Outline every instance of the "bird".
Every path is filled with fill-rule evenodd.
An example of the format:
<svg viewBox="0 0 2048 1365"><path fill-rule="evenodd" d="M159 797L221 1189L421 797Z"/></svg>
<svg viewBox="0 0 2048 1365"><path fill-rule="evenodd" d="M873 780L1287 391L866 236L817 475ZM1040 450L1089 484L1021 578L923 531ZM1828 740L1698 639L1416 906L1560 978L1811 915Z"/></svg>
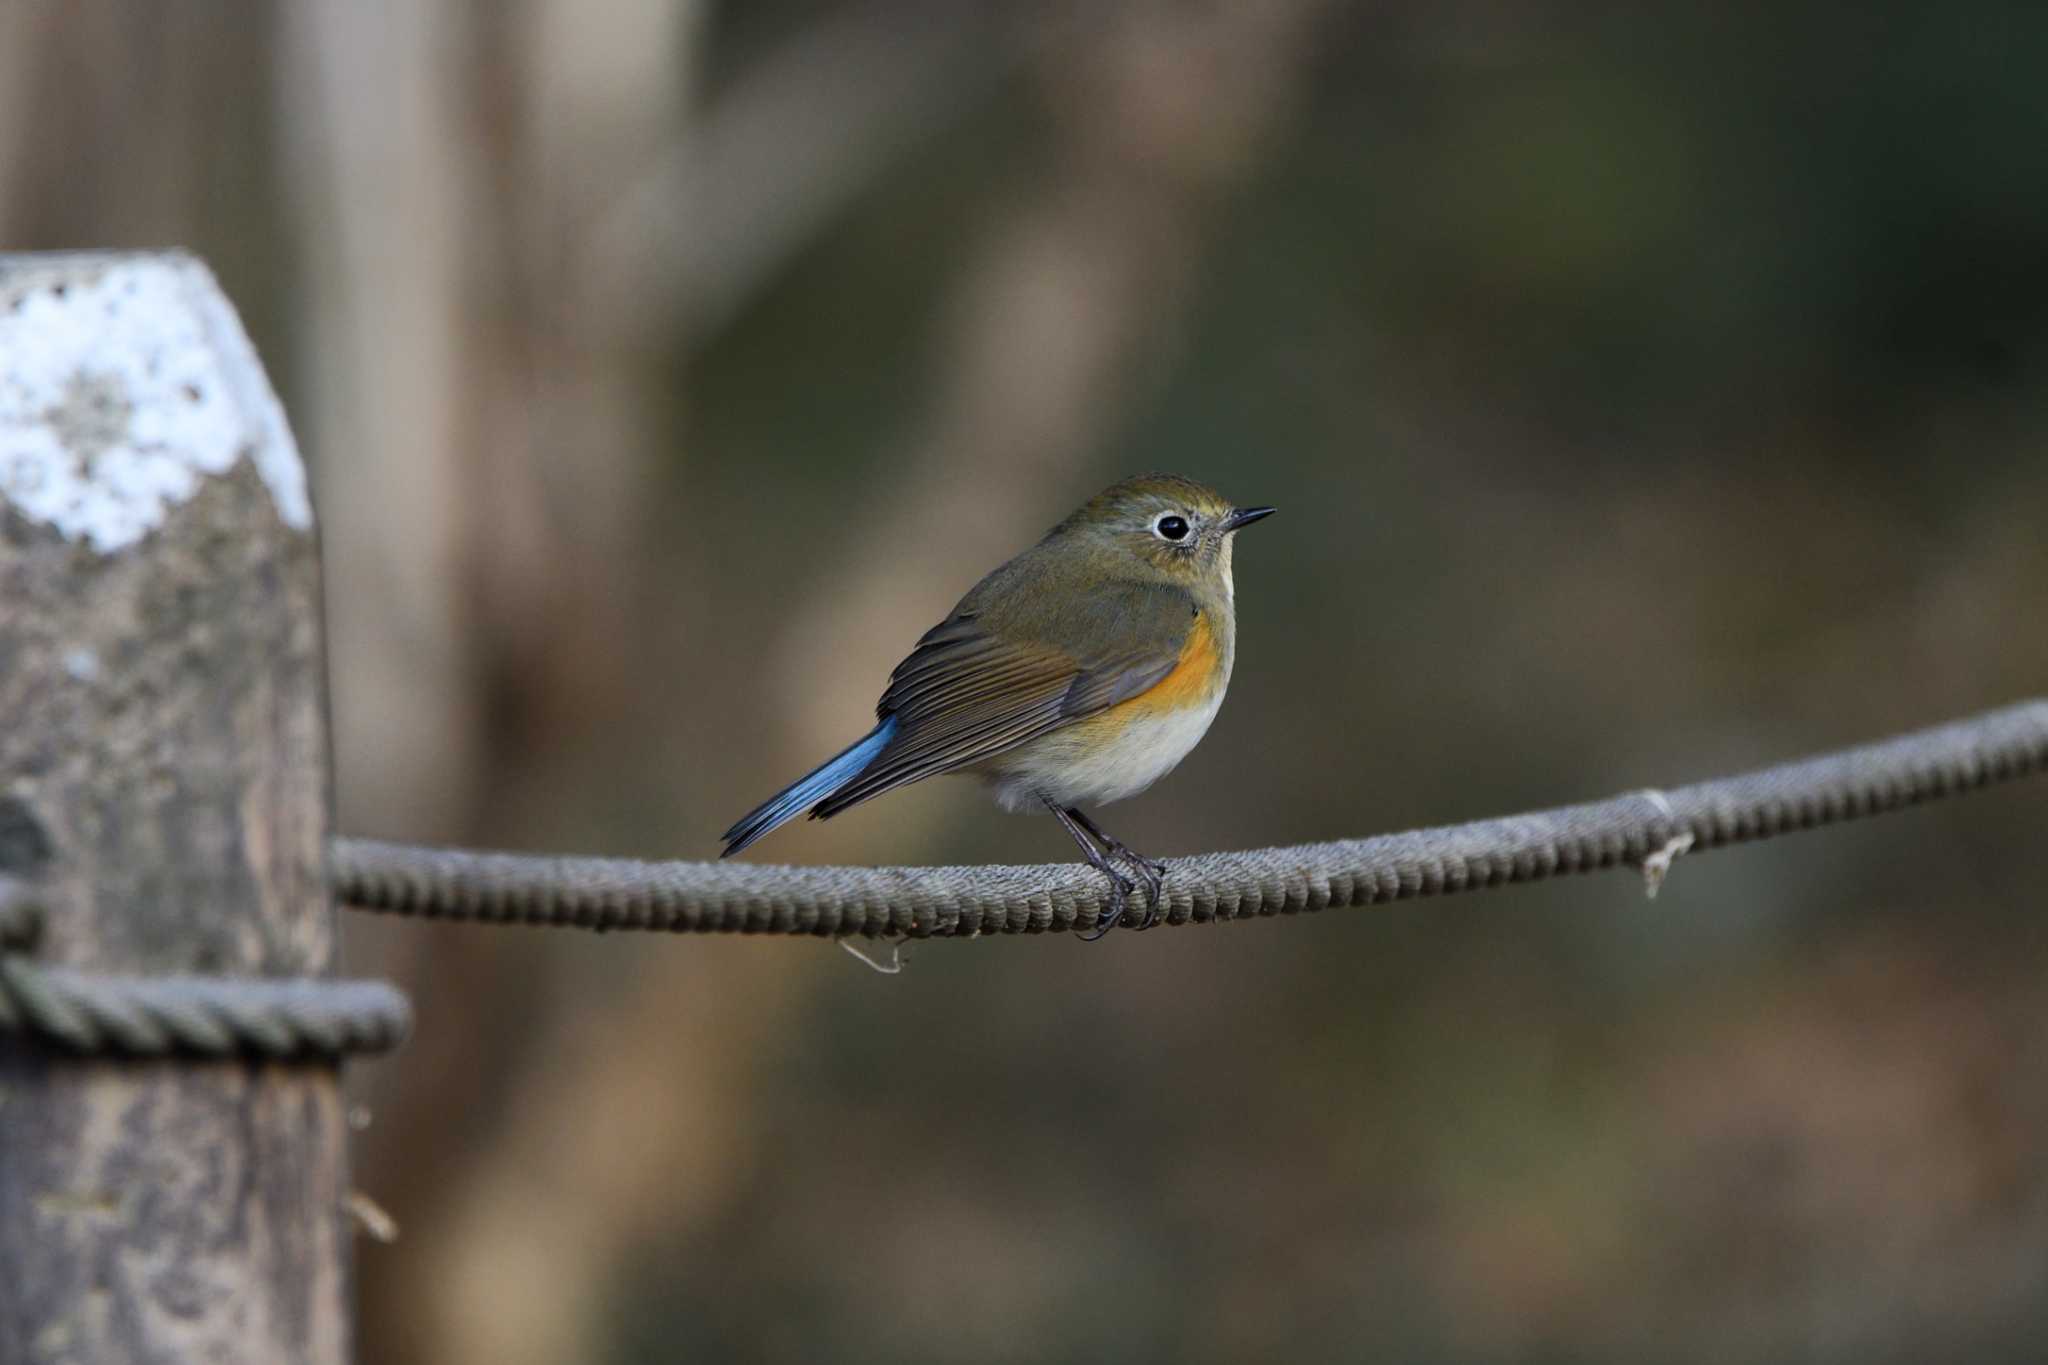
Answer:
<svg viewBox="0 0 2048 1365"><path fill-rule="evenodd" d="M1109 902L1089 939L1099 938L1120 922L1136 888L1146 890L1145 929L1157 919L1168 868L1109 835L1081 808L1133 797L1170 772L1203 738L1222 704L1235 658L1233 547L1236 532L1276 511L1271 506L1236 506L1209 486L1175 474L1147 474L1123 480L1102 491L1020 553L982 578L894 669L876 707L877 724L865 736L756 807L724 832L722 857L730 857L801 813L822 820L907 784L950 772L978 776L1007 811L1049 811L1109 885Z"/></svg>

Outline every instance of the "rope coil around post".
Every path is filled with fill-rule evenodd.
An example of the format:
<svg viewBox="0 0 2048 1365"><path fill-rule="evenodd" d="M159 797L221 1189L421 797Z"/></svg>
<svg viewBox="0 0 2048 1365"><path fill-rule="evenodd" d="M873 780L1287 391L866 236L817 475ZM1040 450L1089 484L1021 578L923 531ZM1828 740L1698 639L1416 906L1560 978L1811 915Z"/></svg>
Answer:
<svg viewBox="0 0 2048 1365"><path fill-rule="evenodd" d="M269 980L194 976L130 977L39 966L27 955L38 937L42 915L19 886L0 884L0 1033L39 1037L78 1054L116 1054L135 1057L183 1053L217 1057L251 1054L274 1059L325 1058L390 1051L405 1039L412 1021L408 1001L386 982L307 979Z"/></svg>
<svg viewBox="0 0 2048 1365"><path fill-rule="evenodd" d="M1928 730L1729 778L1510 817L1368 838L1182 858L1171 861L1160 925L1203 923L1375 904L1648 862L1658 875L1677 851L1697 852L1876 814L2022 777L2048 767L2048 700L2035 700ZM1108 908L1103 881L1083 865L904 868L806 867L518 855L341 839L332 844L331 867L337 899L356 909L421 917L593 929L923 938L1088 930Z"/></svg>

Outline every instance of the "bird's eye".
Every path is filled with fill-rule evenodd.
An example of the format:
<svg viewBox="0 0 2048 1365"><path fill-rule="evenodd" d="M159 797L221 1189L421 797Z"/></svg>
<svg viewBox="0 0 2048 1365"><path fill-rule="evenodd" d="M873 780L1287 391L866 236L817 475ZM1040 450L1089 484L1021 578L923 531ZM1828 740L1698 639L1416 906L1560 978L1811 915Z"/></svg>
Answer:
<svg viewBox="0 0 2048 1365"><path fill-rule="evenodd" d="M1154 533L1163 539L1172 542L1179 542L1189 534L1189 524L1181 515L1167 514L1159 517L1153 524Z"/></svg>

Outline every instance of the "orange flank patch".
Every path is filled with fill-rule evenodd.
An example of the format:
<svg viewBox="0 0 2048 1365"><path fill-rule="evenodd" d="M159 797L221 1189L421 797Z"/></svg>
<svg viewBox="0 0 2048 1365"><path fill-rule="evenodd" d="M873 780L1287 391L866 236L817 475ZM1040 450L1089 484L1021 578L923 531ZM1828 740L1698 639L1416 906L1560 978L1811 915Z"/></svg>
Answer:
<svg viewBox="0 0 2048 1365"><path fill-rule="evenodd" d="M1180 652L1175 668L1150 689L1110 709L1107 714L1129 719L1141 714L1167 714L1208 704L1221 680L1222 658L1206 615L1197 615Z"/></svg>
<svg viewBox="0 0 2048 1365"><path fill-rule="evenodd" d="M1202 738L1221 703L1228 670L1225 643L1202 616L1194 619L1173 666L1158 683L1137 696L1035 738L992 759L984 768L997 778L999 797L1015 810L1034 803L1042 796L1063 804L1111 802L1141 791L1172 769Z"/></svg>

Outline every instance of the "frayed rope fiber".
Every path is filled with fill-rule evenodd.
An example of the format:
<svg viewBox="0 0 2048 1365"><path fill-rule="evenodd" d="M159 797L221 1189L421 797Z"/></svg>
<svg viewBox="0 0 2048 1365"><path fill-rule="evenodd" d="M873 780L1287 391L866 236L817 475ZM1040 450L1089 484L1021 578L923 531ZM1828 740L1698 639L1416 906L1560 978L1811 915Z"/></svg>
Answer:
<svg viewBox="0 0 2048 1365"><path fill-rule="evenodd" d="M2035 700L1900 737L1737 776L1516 816L1350 840L1171 859L1159 923L1172 925L1280 915L1450 893L1657 860L1876 814L2022 777L2048 767L2048 700ZM1083 864L909 868L809 867L527 855L432 848L341 838L330 849L336 898L355 909L422 917L592 929L922 938L1088 930L1109 907L1105 880Z"/></svg>

